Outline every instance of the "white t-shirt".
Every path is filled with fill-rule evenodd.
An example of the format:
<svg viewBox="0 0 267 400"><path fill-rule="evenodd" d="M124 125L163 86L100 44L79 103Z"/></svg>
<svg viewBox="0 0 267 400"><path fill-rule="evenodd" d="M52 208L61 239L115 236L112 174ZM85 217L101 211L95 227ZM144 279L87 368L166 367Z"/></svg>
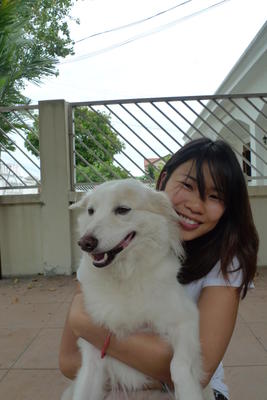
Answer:
<svg viewBox="0 0 267 400"><path fill-rule="evenodd" d="M219 261L206 276L198 280L185 285L183 286L188 294L192 299L196 303L197 303L201 292L203 288L210 286L217 286L240 287L242 280L242 270L235 271L228 274L229 281L225 280L222 274ZM224 382L224 372L222 362L221 362L218 367L213 376L210 382L211 387L216 390L223 394L229 400L229 393L228 388ZM232 264L228 270L231 271L237 269L239 264L237 259L234 257Z"/></svg>

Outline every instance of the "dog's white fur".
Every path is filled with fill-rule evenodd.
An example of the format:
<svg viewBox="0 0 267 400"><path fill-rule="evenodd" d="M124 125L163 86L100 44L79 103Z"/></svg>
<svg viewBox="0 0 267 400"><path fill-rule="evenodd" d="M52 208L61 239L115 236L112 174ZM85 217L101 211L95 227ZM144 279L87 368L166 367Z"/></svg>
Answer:
<svg viewBox="0 0 267 400"><path fill-rule="evenodd" d="M198 309L188 297L176 278L179 267L178 256L182 254L182 248L179 240L178 217L165 193L155 191L132 179L118 181L106 182L88 194L79 202L71 206L71 208L80 207L86 209L79 219L80 233L92 235L98 239L97 251L102 252L110 250L132 231L136 232L135 236L124 250L118 254L110 265L100 268L94 266L90 255L84 252L79 269L79 278L84 295L86 309L96 324L104 326L118 338L122 338L147 327L162 336L172 345L174 353L171 365L171 374L175 389L175 400L192 400L214 399L210 389L203 392L200 383L202 376L198 323ZM81 337L78 342L82 355L82 364L72 388L61 398L76 400L103 400L105 396L105 382L109 379L113 389L119 386L125 389L128 393L142 388L152 380L150 378L111 357L100 358L100 352ZM163 393L154 394L147 391L145 399L164 398ZM125 215L116 214L115 210L121 206L131 208ZM88 208L94 209L94 215L88 215ZM137 392L130 398L139 398Z"/></svg>

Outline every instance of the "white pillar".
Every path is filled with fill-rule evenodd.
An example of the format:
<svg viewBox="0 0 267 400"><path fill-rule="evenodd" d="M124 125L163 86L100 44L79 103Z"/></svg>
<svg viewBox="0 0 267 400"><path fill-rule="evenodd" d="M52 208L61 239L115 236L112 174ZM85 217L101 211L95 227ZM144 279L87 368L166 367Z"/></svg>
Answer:
<svg viewBox="0 0 267 400"><path fill-rule="evenodd" d="M41 212L41 219L43 250L43 270L44 274L69 274L72 272L71 263L71 234L69 206L70 174L68 131L68 104L63 100L56 100L52 101L39 101L40 154L41 164L41 180L42 184L41 193L41 200L43 204Z"/></svg>

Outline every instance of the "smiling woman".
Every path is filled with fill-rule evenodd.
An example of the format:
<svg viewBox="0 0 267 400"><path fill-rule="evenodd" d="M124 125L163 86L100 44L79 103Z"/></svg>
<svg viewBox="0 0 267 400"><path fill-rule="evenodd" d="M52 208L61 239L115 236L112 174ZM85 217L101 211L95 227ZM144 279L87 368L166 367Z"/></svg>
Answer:
<svg viewBox="0 0 267 400"><path fill-rule="evenodd" d="M176 211L180 217L181 234L186 252L186 266L182 269L181 276L183 283L187 283L205 276L220 259L222 273L227 278L228 268L235 256L239 262L239 268L243 270L243 278L240 287L245 295L249 284L255 273L258 244L258 238L252 216L245 179L238 161L231 147L225 142L201 138L188 143L176 153L166 164L160 174L157 185L157 189L166 191L170 198Z"/></svg>

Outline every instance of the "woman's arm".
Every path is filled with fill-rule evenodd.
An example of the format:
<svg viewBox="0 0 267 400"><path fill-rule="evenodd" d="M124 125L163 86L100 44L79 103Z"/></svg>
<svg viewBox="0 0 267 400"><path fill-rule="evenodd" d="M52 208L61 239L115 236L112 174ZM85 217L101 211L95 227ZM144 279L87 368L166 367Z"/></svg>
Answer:
<svg viewBox="0 0 267 400"><path fill-rule="evenodd" d="M77 294L81 293L80 285L78 284L76 291L66 317L62 335L61 340L59 354L59 367L63 375L70 379L74 379L77 373L77 372L81 365L81 354L77 345L78 336L75 335L70 325L70 314L74 304Z"/></svg>
<svg viewBox="0 0 267 400"><path fill-rule="evenodd" d="M237 289L233 287L218 286L216 287L205 287L202 291L198 303L200 322L200 337L204 370L206 374L205 381L201 383L206 386L217 368L224 355L230 341L234 328L236 320L239 303L239 294Z"/></svg>

